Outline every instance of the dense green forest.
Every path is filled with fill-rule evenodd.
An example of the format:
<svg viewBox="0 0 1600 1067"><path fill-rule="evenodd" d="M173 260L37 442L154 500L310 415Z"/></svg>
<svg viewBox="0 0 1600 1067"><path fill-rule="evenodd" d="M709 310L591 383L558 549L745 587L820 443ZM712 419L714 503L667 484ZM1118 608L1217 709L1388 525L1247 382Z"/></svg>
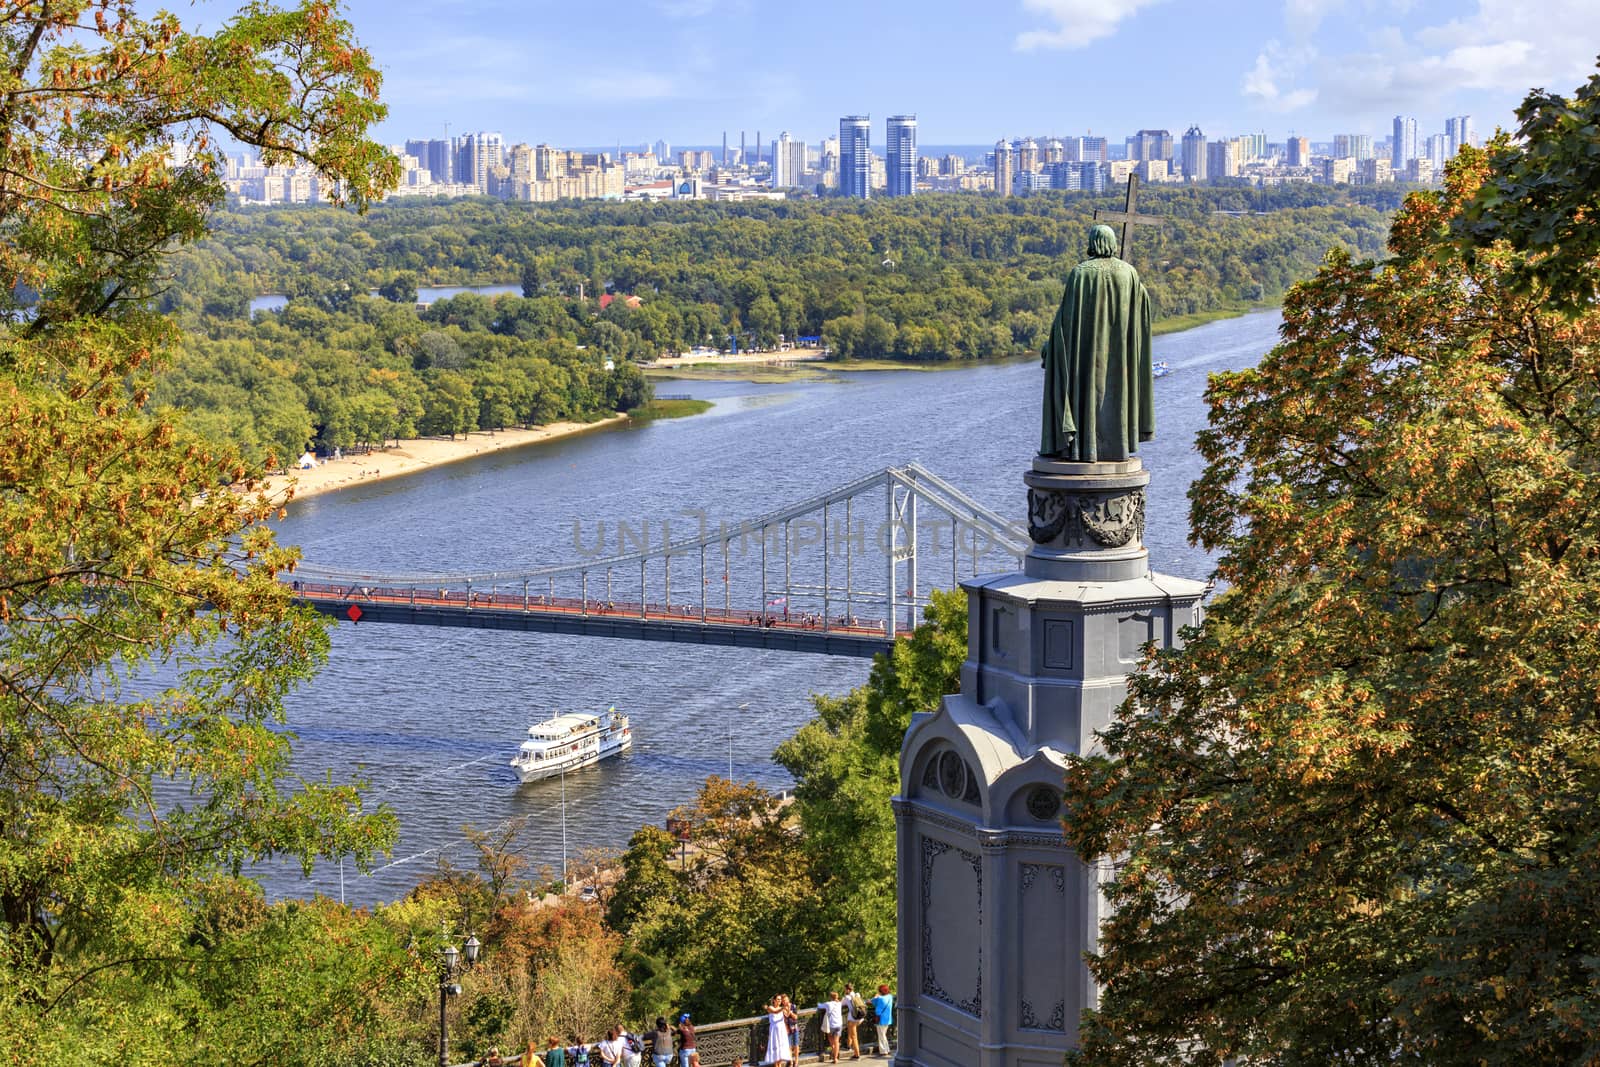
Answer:
<svg viewBox="0 0 1600 1067"><path fill-rule="evenodd" d="M324 208L279 208L216 213L212 238L182 251L160 309L177 314L187 334L181 359L156 393L157 402L188 409L204 433L237 444L248 457L289 459L307 445L346 447L400 437L491 430L635 408L650 395L637 363L697 345L769 348L794 337L820 335L835 358L984 359L1016 356L1037 348L1060 297L1060 277L1079 256L1094 208L1116 207L1115 198L1068 193L1006 199L961 195L870 201L518 204L480 199L380 204L364 215ZM1275 303L1288 286L1312 273L1330 247L1377 254L1401 189L1294 186L1265 190L1202 188L1149 191L1144 207L1170 221L1140 230L1133 256L1151 289L1159 317L1168 319ZM523 297L463 295L416 310L417 285L520 281ZM249 315L250 298L268 292L291 297L283 312Z"/></svg>

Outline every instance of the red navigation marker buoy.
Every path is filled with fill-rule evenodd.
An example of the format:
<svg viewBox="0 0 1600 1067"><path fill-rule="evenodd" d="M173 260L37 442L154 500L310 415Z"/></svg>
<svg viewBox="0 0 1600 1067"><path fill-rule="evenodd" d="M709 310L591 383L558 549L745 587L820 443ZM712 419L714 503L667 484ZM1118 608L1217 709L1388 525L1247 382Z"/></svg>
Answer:
<svg viewBox="0 0 1600 1067"><path fill-rule="evenodd" d="M353 623L358 622L364 613L358 605L352 604L346 611L347 616Z"/></svg>

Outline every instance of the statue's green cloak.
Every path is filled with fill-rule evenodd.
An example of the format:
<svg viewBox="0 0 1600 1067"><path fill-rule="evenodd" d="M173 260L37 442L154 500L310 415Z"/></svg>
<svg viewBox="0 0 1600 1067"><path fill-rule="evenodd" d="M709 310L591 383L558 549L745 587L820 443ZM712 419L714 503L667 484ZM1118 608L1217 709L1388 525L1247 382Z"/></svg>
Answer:
<svg viewBox="0 0 1600 1067"><path fill-rule="evenodd" d="M1154 430L1151 306L1149 296L1134 267L1117 257L1117 237L1108 226L1096 225L1091 232L1089 257L1068 274L1063 299L1041 354L1045 375L1040 455L1073 462L1123 461L1135 456L1139 442L1152 438Z"/></svg>

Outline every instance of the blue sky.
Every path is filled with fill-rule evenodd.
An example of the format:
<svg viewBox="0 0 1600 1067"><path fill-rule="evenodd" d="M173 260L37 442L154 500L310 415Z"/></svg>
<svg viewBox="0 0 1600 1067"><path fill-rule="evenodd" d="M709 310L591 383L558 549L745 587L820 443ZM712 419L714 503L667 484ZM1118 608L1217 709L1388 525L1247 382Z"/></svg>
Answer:
<svg viewBox="0 0 1600 1067"><path fill-rule="evenodd" d="M737 141L740 129L769 141L784 129L813 142L836 130L841 113L870 113L878 144L884 116L916 112L923 144L981 143L1028 134L1100 133L1117 140L1144 126L1181 131L1196 122L1210 136L1263 130L1275 141L1293 132L1321 140L1343 131L1385 135L1396 112L1416 116L1423 134L1442 132L1446 115L1471 113L1480 136L1514 121L1513 110L1531 86L1569 92L1593 71L1600 44L1600 0L717 0L617 0L613 4L539 0L346 0L345 11L383 70L390 118L377 132L387 142L481 129L502 131L509 139L570 145L636 144L663 138L676 145ZM211 19L226 6L206 1L197 9ZM197 11L173 5L188 20Z"/></svg>

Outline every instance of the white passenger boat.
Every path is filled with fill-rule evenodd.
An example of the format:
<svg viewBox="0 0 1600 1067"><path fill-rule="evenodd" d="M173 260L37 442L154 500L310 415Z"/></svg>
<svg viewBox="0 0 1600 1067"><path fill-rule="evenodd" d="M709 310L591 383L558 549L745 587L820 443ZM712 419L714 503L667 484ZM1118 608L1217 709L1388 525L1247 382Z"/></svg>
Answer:
<svg viewBox="0 0 1600 1067"><path fill-rule="evenodd" d="M1167 361L1157 361L1153 364L1152 373L1152 378L1160 378L1165 376L1170 373L1171 369Z"/></svg>
<svg viewBox="0 0 1600 1067"><path fill-rule="evenodd" d="M572 713L559 715L531 726L528 731L529 736L510 763L523 783L553 776L595 763L602 759L616 755L630 747L632 740L629 719L612 706L604 714Z"/></svg>

